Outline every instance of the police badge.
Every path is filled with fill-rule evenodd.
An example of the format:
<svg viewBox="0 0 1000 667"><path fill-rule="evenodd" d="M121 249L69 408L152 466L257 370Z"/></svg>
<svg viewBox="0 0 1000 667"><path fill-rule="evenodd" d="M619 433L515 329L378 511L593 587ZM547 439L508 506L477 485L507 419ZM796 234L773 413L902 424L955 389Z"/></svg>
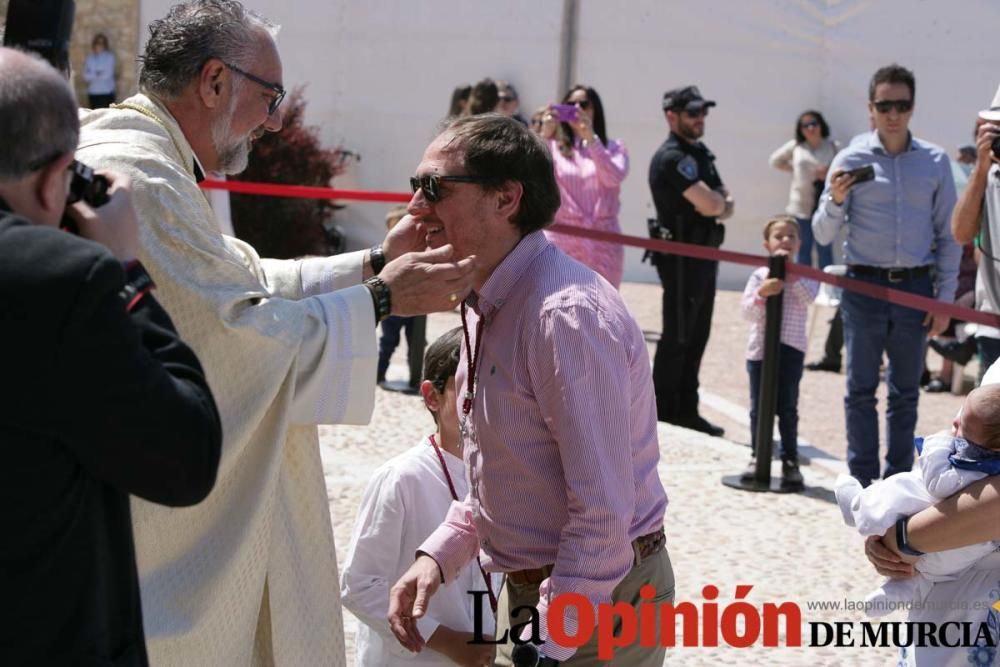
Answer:
<svg viewBox="0 0 1000 667"><path fill-rule="evenodd" d="M687 155L677 163L677 169L680 174L690 181L694 181L698 180L698 167L694 157Z"/></svg>

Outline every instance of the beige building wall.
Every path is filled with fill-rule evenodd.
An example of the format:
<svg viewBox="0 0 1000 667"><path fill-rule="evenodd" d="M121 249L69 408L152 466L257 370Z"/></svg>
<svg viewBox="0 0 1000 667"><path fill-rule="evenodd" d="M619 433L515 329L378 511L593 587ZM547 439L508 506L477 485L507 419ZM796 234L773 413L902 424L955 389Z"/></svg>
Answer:
<svg viewBox="0 0 1000 667"><path fill-rule="evenodd" d="M914 134L953 150L970 139L976 112L988 104L997 86L1000 56L990 45L1000 18L998 0L924 0L718 0L697 4L673 0L579 1L573 80L593 85L602 94L610 136L624 140L630 152L632 168L622 187L620 220L626 233L645 237L645 219L654 213L647 179L650 157L668 133L659 102L665 89L694 82L717 105L707 123L706 143L717 155L721 176L737 200L736 215L728 224L726 249L760 253L760 222L786 206L789 176L768 167L767 156L791 136L795 118L803 109L816 108L825 114L835 138L845 143L868 127L867 82L875 68L896 61L916 70L917 104L912 124ZM286 89L306 84L306 122L318 126L324 145L343 147L364 156L336 186L401 192L444 113L453 87L488 75L512 81L519 90L524 113L558 98L563 0L504 0L500 2L461 2L457 0L244 0L247 5L283 25L279 38ZM78 0L73 61L80 68L94 32L106 29L119 60L121 96L134 89L135 55L151 21L162 17L176 0ZM386 205L352 202L336 216L362 247L383 236ZM641 250L626 249L625 279L656 281L654 269L640 262ZM722 264L722 285L741 288L750 267Z"/></svg>

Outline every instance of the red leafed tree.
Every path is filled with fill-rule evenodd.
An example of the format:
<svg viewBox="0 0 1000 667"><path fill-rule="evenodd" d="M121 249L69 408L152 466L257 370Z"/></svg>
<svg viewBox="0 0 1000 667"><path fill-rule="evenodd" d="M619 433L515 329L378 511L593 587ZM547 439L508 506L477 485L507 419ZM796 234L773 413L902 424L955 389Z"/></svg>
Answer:
<svg viewBox="0 0 1000 667"><path fill-rule="evenodd" d="M232 219L236 235L251 244L263 257L284 258L331 254L331 241L325 223L329 223L335 207L331 200L275 197L231 193ZM265 134L254 143L247 169L232 180L326 187L330 187L331 179L344 169L340 148L326 149L321 146L317 128L302 124L305 106L302 87L290 92L282 107L284 127L278 132Z"/></svg>

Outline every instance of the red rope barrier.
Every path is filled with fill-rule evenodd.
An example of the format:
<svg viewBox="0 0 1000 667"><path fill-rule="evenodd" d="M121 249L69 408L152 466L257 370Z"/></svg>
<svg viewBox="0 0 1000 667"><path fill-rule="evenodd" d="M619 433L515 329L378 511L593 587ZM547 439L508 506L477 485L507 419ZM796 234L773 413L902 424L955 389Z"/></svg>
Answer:
<svg viewBox="0 0 1000 667"><path fill-rule="evenodd" d="M222 181L205 179L199 185L204 189L213 189L222 190L244 194L298 198L325 199L342 199L347 200L404 203L409 202L413 195L402 193L371 191L343 190L321 187L288 185L239 181Z"/></svg>
<svg viewBox="0 0 1000 667"><path fill-rule="evenodd" d="M835 276L814 268L788 261L786 265L788 273L800 275L874 298L917 310L944 315L959 320L1000 328L1000 315L978 311L892 288L842 276ZM554 224L550 229L562 233L567 233L606 242L643 248L660 252L702 259L723 261L760 267L768 264L767 256L759 256L670 241L647 239L590 229Z"/></svg>
<svg viewBox="0 0 1000 667"><path fill-rule="evenodd" d="M840 287L867 296L924 312L945 315L954 319L1000 328L1000 315L982 312L895 289L855 279L832 275L809 266L787 262L788 272ZM548 228L553 231L601 241L693 258L734 263L758 267L767 265L768 257L670 241L644 238L578 227L557 224ZM235 181L203 180L200 185L205 189L216 189L255 195L400 203L406 203L413 197L409 194L380 191L339 190L330 188Z"/></svg>

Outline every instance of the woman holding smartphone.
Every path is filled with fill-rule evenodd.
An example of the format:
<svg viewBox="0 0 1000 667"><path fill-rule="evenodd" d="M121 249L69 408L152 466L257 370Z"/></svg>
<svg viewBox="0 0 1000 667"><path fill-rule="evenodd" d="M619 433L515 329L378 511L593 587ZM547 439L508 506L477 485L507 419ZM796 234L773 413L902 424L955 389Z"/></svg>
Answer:
<svg viewBox="0 0 1000 667"><path fill-rule="evenodd" d="M555 217L555 223L618 233L621 229L618 219L620 185L628 173L629 161L627 150L621 141L607 139L603 105L594 88L578 85L570 89L564 97L563 104L550 106L543 120L541 135L548 142L553 158L555 175L559 186L562 203ZM621 245L553 232L545 232L549 239L567 254L595 270L617 288L622 280L624 251ZM575 113L563 105L569 105L576 109Z"/></svg>
<svg viewBox="0 0 1000 667"><path fill-rule="evenodd" d="M795 217L800 227L801 246L795 262L812 266L812 250L814 243L811 225L812 216L823 188L828 168L840 146L829 138L829 128L821 113L810 109L800 114L796 123L795 138L784 144L772 154L769 161L771 166L779 170L793 173L786 213ZM832 246L815 243L819 269L833 263Z"/></svg>

